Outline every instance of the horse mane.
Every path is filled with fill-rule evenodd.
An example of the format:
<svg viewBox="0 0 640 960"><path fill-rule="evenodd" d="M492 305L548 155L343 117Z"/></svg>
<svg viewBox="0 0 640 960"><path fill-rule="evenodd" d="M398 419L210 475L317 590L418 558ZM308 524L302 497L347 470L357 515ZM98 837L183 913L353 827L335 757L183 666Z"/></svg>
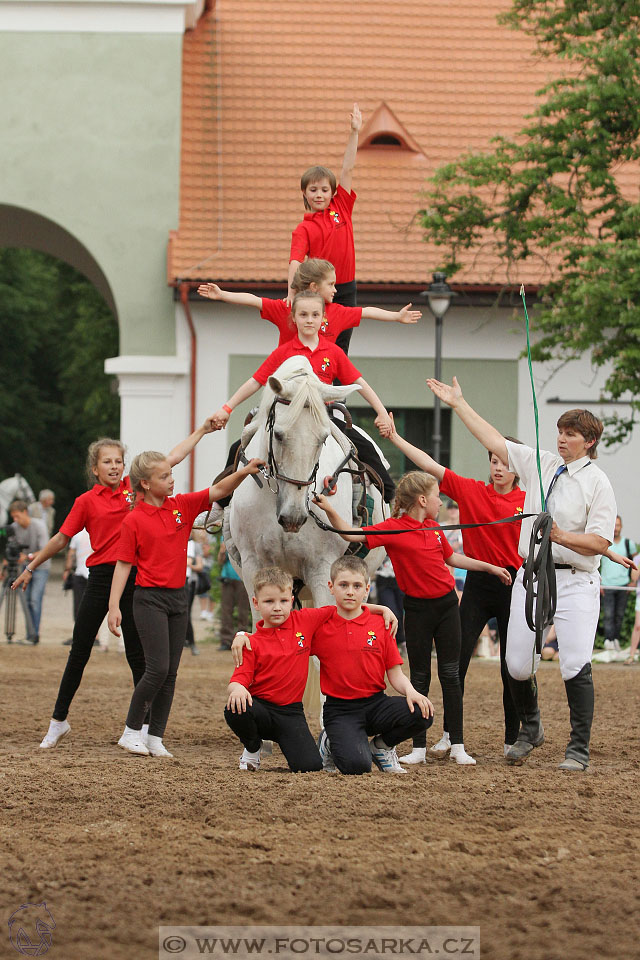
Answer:
<svg viewBox="0 0 640 960"><path fill-rule="evenodd" d="M320 391L321 382L313 371L307 358L302 356L294 356L285 360L273 375L284 384L290 383L297 388L295 394L290 399L289 405L281 418L281 425L284 430L288 430L298 418L303 408L308 407L313 418L319 425L327 425L328 416L325 404ZM256 418L261 424L265 422L273 401L276 395L267 382Z"/></svg>

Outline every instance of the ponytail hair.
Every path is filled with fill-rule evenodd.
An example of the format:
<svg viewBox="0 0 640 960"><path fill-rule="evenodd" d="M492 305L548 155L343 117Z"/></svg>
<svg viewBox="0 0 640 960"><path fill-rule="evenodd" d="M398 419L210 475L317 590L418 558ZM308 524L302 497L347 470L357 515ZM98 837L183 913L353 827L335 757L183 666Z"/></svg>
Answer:
<svg viewBox="0 0 640 960"><path fill-rule="evenodd" d="M335 270L334 265L327 260L318 258L311 258L301 263L297 269L294 275L291 286L295 293L298 293L308 289L311 283L320 284L330 276Z"/></svg>
<svg viewBox="0 0 640 960"><path fill-rule="evenodd" d="M397 517L411 509L420 495L430 496L437 484L436 477L418 470L405 473L398 482L393 506L392 517Z"/></svg>
<svg viewBox="0 0 640 960"><path fill-rule="evenodd" d="M133 459L129 473L132 489L137 494L143 494L144 490L141 485L143 480L149 482L154 465L167 460L166 455L157 451L144 451Z"/></svg>

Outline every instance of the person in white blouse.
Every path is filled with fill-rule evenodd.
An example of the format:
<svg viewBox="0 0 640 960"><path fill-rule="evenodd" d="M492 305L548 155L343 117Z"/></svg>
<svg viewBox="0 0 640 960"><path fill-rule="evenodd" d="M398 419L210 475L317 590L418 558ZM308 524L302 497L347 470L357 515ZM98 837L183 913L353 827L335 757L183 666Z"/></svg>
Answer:
<svg viewBox="0 0 640 960"><path fill-rule="evenodd" d="M589 746L594 704L591 658L599 611L599 562L612 543L617 510L613 490L607 477L595 464L596 448L603 431L603 423L587 410L575 409L564 413L558 420L557 453L540 450L542 481L547 509L554 521L550 537L557 582L557 606L554 620L557 636L560 664L570 710L571 736L560 768L564 770L585 770L589 763ZM521 567L514 582L507 639L506 660L511 691L520 719L518 739L506 754L507 762L518 764L545 741L539 713L535 675L540 657L535 653L534 634L527 625L524 612L525 598ZM426 381L433 393L450 406L473 435L517 473L526 492L524 513L541 513L541 493L534 448L508 441L464 400L460 386L454 376L452 386L430 379ZM524 559L528 554L533 518L522 521L519 545L520 556Z"/></svg>

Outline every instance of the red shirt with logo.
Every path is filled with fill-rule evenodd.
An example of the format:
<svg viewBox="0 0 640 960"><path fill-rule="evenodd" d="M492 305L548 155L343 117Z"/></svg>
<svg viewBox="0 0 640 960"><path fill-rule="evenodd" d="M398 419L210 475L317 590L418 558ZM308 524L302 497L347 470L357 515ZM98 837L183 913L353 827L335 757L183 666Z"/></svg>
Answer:
<svg viewBox="0 0 640 960"><path fill-rule="evenodd" d="M369 548L383 546L390 557L398 584L403 592L414 598L431 599L443 596L455 588L454 579L445 560L452 555L453 551L439 525L432 520L418 521L406 514L396 518L390 518L376 525L362 528L362 532L366 534L366 543ZM414 532L385 536L377 535L375 531L396 529Z"/></svg>
<svg viewBox="0 0 640 960"><path fill-rule="evenodd" d="M65 536L72 537L85 527L89 535L93 551L86 562L88 567L104 564L115 564L118 558L118 545L123 521L130 513L135 500L129 477L125 476L116 489L97 483L88 491L76 499L60 530Z"/></svg>
<svg viewBox="0 0 640 960"><path fill-rule="evenodd" d="M273 351L253 375L253 379L264 385L268 379L287 358L298 355L307 357L313 370L322 382L331 384L336 377L344 384L352 384L361 377L361 373L355 367L341 348L323 337L319 337L319 344L314 350L302 344L298 335Z"/></svg>
<svg viewBox="0 0 640 960"><path fill-rule="evenodd" d="M342 699L357 699L371 696L386 689L385 674L387 670L402 663L395 640L385 627L383 618L366 609L354 619L346 619L339 614L335 607L332 615L316 630L311 645L311 653L320 659L320 685L322 692L326 695Z"/></svg>
<svg viewBox="0 0 640 960"><path fill-rule="evenodd" d="M362 316L362 307L351 307L333 303L325 303L323 321L319 332L321 336L334 343L341 331L359 326ZM262 303L261 317L276 325L279 331L279 345L283 344L297 336L297 329L291 318L291 309L285 300L278 300L263 298Z"/></svg>
<svg viewBox="0 0 640 960"><path fill-rule="evenodd" d="M137 566L136 585L144 587L162 587L176 589L185 586L187 563L187 545L195 517L209 508L209 487L198 492L166 498L160 508L140 500L123 522L117 552L117 559Z"/></svg>
<svg viewBox="0 0 640 960"><path fill-rule="evenodd" d="M319 258L328 260L334 267L336 272L336 282L340 284L353 281L355 277L355 251L353 234L352 213L357 194L352 191L348 192L339 184L336 192L327 208L316 212L310 211L305 213L303 221L293 230L290 254L290 262L294 260L302 262L307 258Z"/></svg>
<svg viewBox="0 0 640 960"><path fill-rule="evenodd" d="M525 492L518 487L503 495L496 492L492 484L460 476L446 468L439 491L457 502L461 523L487 522L523 513ZM480 527L462 531L464 552L467 556L502 566L519 568L522 562L518 552L518 545L521 523L516 521L489 527Z"/></svg>
<svg viewBox="0 0 640 960"><path fill-rule="evenodd" d="M280 627L266 628L262 620L258 622L256 630L251 636L251 650L244 648L242 665L234 670L230 681L242 684L252 695L276 704L283 705L301 702L308 677L308 664L312 638L319 626L332 616L336 609L333 605L320 608L308 608L293 611Z"/></svg>

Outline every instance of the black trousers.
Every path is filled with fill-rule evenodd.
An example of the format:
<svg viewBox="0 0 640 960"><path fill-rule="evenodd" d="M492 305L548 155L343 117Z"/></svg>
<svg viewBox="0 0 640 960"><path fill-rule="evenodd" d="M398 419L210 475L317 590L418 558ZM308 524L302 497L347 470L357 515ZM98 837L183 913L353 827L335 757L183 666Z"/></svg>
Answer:
<svg viewBox="0 0 640 960"><path fill-rule="evenodd" d="M464 696L464 682L473 652L482 629L491 617L497 618L500 647L500 662L503 693L503 703L505 726L504 743L513 744L517 739L519 728L518 715L511 695L506 664L506 641L509 618L512 586L503 584L496 576L482 572L468 571L460 605L461 637L461 647L459 667L460 685ZM444 718L444 729L448 730L448 719L445 707ZM509 570L514 580L516 573L516 569L510 566Z"/></svg>
<svg viewBox="0 0 640 960"><path fill-rule="evenodd" d="M131 729L140 730L146 713L150 710L149 735L163 737L173 699L178 668L186 636L188 616L188 602L186 588L138 587L134 590L133 611L145 656L145 670L133 693L126 722Z"/></svg>
<svg viewBox="0 0 640 960"><path fill-rule="evenodd" d="M249 752L257 752L263 739L272 740L278 743L292 772L306 772L322 770L322 761L316 744L309 730L301 702L284 705L275 704L261 698L253 697L253 703L245 712L237 713L225 708L224 715L227 723Z"/></svg>
<svg viewBox="0 0 640 960"><path fill-rule="evenodd" d="M195 646L195 640L193 626L191 618L193 602L196 594L197 575L187 579L185 588L187 593L187 626L185 640L185 644L190 647Z"/></svg>
<svg viewBox="0 0 640 960"><path fill-rule="evenodd" d="M81 681L84 669L90 657L98 630L107 613L112 580L115 565L104 564L91 567L86 587L74 626L72 643L53 712L53 719L66 720L70 705ZM133 615L133 598L136 570L132 569L121 598L120 607L122 618L121 626L127 658L135 686L145 671L145 658Z"/></svg>
<svg viewBox="0 0 640 960"><path fill-rule="evenodd" d="M404 596L405 619L404 624L411 683L421 693L428 697L431 680L431 644L435 641L438 675L442 689L444 709L449 723L449 731L452 744L463 742L463 711L462 694L459 677L460 645L460 619L457 594L453 590L441 597L432 599ZM426 747L426 732L413 738L414 747Z"/></svg>
<svg viewBox="0 0 640 960"><path fill-rule="evenodd" d="M357 304L357 288L356 281L354 280L349 282L336 285L336 291L333 302L341 305L355 307ZM336 344L348 355L353 328L342 331L336 339ZM340 381L334 381L336 384Z"/></svg>
<svg viewBox="0 0 640 960"><path fill-rule="evenodd" d="M323 711L323 719L332 754L337 767L343 774L356 775L370 772L372 760L368 737L380 736L390 748L409 738L426 734L426 729L432 724L432 718L425 719L415 705L412 713L404 697L388 696L382 691L369 697L346 700L327 696Z"/></svg>
<svg viewBox="0 0 640 960"><path fill-rule="evenodd" d="M79 611L81 602L85 592L88 580L88 578L74 574L72 574L73 613L74 619L74 623L77 618Z"/></svg>

